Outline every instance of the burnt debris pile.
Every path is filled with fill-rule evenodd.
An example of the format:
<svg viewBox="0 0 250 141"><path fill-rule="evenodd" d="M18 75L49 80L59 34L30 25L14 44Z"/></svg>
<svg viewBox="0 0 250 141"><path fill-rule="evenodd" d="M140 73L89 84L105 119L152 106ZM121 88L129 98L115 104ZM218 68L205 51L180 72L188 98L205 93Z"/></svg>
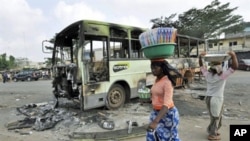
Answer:
<svg viewBox="0 0 250 141"><path fill-rule="evenodd" d="M8 129L9 130L27 128L32 128L37 131L41 131L53 128L57 123L63 120L71 118L71 117L76 115L76 113L67 111L64 109L55 109L53 105L47 103L45 104L27 104L23 106L16 108L20 115L21 114L25 116L25 118L24 119L13 122L6 124L6 126Z"/></svg>

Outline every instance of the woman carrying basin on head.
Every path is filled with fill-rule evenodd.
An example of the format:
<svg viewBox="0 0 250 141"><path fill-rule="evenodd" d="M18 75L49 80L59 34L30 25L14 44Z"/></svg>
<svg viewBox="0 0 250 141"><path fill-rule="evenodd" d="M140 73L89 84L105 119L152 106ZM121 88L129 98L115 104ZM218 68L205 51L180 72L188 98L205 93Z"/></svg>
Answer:
<svg viewBox="0 0 250 141"><path fill-rule="evenodd" d="M173 100L173 92L175 84L175 78L178 77L182 77L180 73L167 62L166 60L162 59L153 59L155 60L151 60L151 70L154 76L156 76L156 80L151 89L151 93L152 105L153 109L150 115L150 123L147 130L147 141L180 141L178 133L179 115L178 110L175 106Z"/></svg>

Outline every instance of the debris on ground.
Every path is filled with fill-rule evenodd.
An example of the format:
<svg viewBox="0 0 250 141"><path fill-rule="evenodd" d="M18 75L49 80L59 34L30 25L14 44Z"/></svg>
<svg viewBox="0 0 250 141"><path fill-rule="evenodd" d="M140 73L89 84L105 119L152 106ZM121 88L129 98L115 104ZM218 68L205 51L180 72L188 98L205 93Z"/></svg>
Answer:
<svg viewBox="0 0 250 141"><path fill-rule="evenodd" d="M67 116L71 116L75 115L73 113L69 114L68 115L68 111L61 109L54 109L53 106L47 103L43 104L34 104L30 103L32 104L27 104L21 107L16 108L19 113L25 115L25 117L24 119L13 122L6 124L7 129L10 130L26 128L32 128L37 131L41 131L53 128L56 124L62 120L67 118Z"/></svg>
<svg viewBox="0 0 250 141"><path fill-rule="evenodd" d="M27 117L22 120L20 120L12 122L6 124L7 129L10 130L18 129L27 128L31 128L34 124L36 119L32 118L29 118Z"/></svg>

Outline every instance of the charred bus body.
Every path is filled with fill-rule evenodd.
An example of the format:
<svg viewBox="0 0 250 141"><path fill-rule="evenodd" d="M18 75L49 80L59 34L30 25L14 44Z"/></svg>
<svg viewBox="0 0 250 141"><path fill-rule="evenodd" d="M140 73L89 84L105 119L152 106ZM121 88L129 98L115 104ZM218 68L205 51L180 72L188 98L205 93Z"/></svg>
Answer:
<svg viewBox="0 0 250 141"><path fill-rule="evenodd" d="M117 24L87 20L83 20L71 24L60 32L56 34L52 53L52 71L54 94L57 99L61 97L78 100L81 109L84 110L105 106L109 109L116 109L122 106L127 101L132 98L138 97L137 92L139 88L152 85L153 79L150 68L150 61L144 57L138 37L143 32L148 29ZM185 76L193 75L198 67L198 58L199 51L203 51L205 47L204 40L192 37L181 35L177 35L177 43L174 57L167 59L169 63L173 65ZM177 78L177 87L185 85L183 78Z"/></svg>

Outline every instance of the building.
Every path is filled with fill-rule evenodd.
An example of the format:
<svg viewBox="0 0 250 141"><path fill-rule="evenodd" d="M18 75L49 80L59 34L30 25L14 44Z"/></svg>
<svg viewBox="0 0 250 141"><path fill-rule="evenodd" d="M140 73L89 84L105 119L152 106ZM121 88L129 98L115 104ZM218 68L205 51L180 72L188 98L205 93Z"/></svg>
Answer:
<svg viewBox="0 0 250 141"><path fill-rule="evenodd" d="M17 68L24 68L25 66L29 66L29 59L28 58L18 57L20 58L15 58L16 64L17 64Z"/></svg>
<svg viewBox="0 0 250 141"><path fill-rule="evenodd" d="M19 57L21 58L16 58L15 60L17 65L17 69L30 68L38 69L43 68L47 65L43 62L35 62L31 61L27 58L23 58Z"/></svg>
<svg viewBox="0 0 250 141"><path fill-rule="evenodd" d="M250 59L250 27L246 27L244 31L240 33L232 34L227 34L223 37L219 39L215 40L209 40L208 43L208 52L213 53L224 53L231 50L235 51L235 52L237 56L238 60L243 59Z"/></svg>
<svg viewBox="0 0 250 141"><path fill-rule="evenodd" d="M208 51L213 52L223 52L231 50L236 51L234 52L250 51L250 27L246 28L245 28L244 32L233 34L227 34L223 37L219 39L215 40L209 40L208 43L209 43L208 47Z"/></svg>

